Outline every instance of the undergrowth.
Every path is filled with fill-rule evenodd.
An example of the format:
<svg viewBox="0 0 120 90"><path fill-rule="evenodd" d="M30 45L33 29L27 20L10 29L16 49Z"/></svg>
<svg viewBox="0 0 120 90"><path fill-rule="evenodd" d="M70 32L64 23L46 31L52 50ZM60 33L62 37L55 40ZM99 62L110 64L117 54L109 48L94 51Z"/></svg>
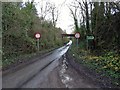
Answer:
<svg viewBox="0 0 120 90"><path fill-rule="evenodd" d="M120 56L112 51L107 52L103 55L97 56L93 54L92 54L88 51L84 50L80 50L82 49L76 47L72 47L71 51L74 57L75 56L78 60L82 60L83 61L79 61L77 62L82 63L88 67L93 69L98 73L102 72L103 74L103 76L110 76L110 77L115 79L114 83L113 81L114 84L119 86L120 84L119 80L120 78L120 72L119 74L120 70Z"/></svg>

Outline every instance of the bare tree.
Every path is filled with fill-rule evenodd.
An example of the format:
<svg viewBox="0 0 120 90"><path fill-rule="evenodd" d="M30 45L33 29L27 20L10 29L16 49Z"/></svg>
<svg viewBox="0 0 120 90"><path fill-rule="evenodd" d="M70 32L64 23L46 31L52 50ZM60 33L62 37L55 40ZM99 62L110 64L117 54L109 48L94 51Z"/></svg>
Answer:
<svg viewBox="0 0 120 90"><path fill-rule="evenodd" d="M52 5L51 4L51 9L52 21L54 28L56 25L56 23L58 19L59 11L55 5L56 4Z"/></svg>
<svg viewBox="0 0 120 90"><path fill-rule="evenodd" d="M47 2L43 2L43 0L41 0L40 5L41 6L40 9L40 13L39 14L41 18L41 21L45 20L48 15L50 14L51 10L51 3Z"/></svg>
<svg viewBox="0 0 120 90"><path fill-rule="evenodd" d="M51 21L52 21L53 26L55 27L56 25L56 23L58 19L59 11L57 7L56 8L55 4L50 2L41 0L40 5L41 6L40 9L40 13L41 21L48 19Z"/></svg>
<svg viewBox="0 0 120 90"><path fill-rule="evenodd" d="M71 6L75 8L75 10L77 9L80 15L79 16L79 17L75 18L80 20L80 27L81 25L81 24L85 26L86 30L86 33L89 34L90 32L90 22L89 24L90 20L89 14L90 16L89 11L89 4L90 6L89 2L85 1L87 0L83 1L85 0L79 1L81 0L75 0L75 4ZM78 16L76 14L77 11L74 12L74 15ZM80 17L81 15L82 17L83 18ZM73 14L73 13L72 12L72 14ZM78 13L77 12L77 14L78 14ZM82 20L81 21L81 19L82 19Z"/></svg>
<svg viewBox="0 0 120 90"><path fill-rule="evenodd" d="M77 7L74 7L74 11L69 7L70 10L73 18L74 20L75 30L78 31L78 27L79 29L78 25L77 12Z"/></svg>

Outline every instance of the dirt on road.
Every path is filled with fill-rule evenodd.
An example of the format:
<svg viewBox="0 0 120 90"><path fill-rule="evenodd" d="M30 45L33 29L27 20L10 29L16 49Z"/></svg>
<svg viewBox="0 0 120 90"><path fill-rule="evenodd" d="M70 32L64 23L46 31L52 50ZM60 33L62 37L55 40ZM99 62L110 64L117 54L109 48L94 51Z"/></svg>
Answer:
<svg viewBox="0 0 120 90"><path fill-rule="evenodd" d="M44 82L43 81L43 85L42 83L43 87L52 88L95 88L99 90L101 90L103 88L111 88L116 90L120 90L120 88L116 87L115 87L109 82L106 84L105 80L107 79L105 78L100 77L102 76L97 76L97 75L95 72L93 76L93 73L90 71L88 70L91 70L86 67L81 65L82 66L77 67L77 69L73 66L78 63L74 62L74 59L72 58L68 58L68 57L65 53L65 56L64 54L59 62L60 63L59 66L49 73L51 74L48 75L48 79ZM77 70L78 69L80 70Z"/></svg>
<svg viewBox="0 0 120 90"><path fill-rule="evenodd" d="M59 66L52 71L50 73L44 82L41 83L43 84L39 85L43 88L45 87L46 88L98 88L98 89L100 88L99 85L96 84L87 77L84 77L84 75L79 75L81 74L77 72L67 61L66 55L63 55L63 56L59 62L60 63Z"/></svg>
<svg viewBox="0 0 120 90"><path fill-rule="evenodd" d="M112 86L110 83L109 85L110 81L107 85L106 82L99 82L100 78L98 79L95 78L98 77L97 74L94 73L94 76L90 71L90 69L83 66L75 62L74 57L73 59L70 55L66 54L66 50L67 51L69 47L63 46L65 47L62 47L53 51L52 53L42 58L38 57L39 58L35 59L33 63L32 63L28 65L27 63L26 67L22 68L18 70L17 69L13 72L7 73L7 74L3 76L3 88L96 88L101 90L101 86L103 89L104 87L111 88ZM101 78L102 80L104 79L102 78ZM12 70L11 68L10 70Z"/></svg>

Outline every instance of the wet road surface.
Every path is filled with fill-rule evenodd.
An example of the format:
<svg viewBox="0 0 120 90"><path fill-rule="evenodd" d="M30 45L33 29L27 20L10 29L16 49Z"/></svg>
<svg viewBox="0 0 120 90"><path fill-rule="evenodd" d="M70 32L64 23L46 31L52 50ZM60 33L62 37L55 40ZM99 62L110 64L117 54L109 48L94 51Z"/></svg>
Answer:
<svg viewBox="0 0 120 90"><path fill-rule="evenodd" d="M33 63L29 65L28 65L25 67L21 69L16 71L16 72L8 74L4 76L3 75L2 86L4 88L22 88L22 87L26 88L30 87L28 88L37 88L41 85L39 85L45 78L50 72L51 71L59 64L59 60L62 56L62 55L66 53L69 48L69 46L64 46L60 48L53 51L54 52L49 55L41 59L37 60L35 60L37 61Z"/></svg>
<svg viewBox="0 0 120 90"><path fill-rule="evenodd" d="M72 44L70 42L66 45L60 48L53 51L52 53L45 57L41 59L41 58L35 62L26 66L26 67L20 69L12 73L9 73L3 76L2 85L3 88L99 88L90 81L85 81L88 79L83 78L76 70L68 66L67 58L66 57L66 53L70 47L68 44Z"/></svg>

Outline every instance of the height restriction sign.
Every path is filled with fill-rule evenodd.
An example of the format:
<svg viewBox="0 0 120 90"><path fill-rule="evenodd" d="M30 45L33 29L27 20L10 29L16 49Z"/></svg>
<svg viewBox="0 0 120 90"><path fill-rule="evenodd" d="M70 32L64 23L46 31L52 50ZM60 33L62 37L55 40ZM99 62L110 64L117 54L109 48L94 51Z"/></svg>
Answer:
<svg viewBox="0 0 120 90"><path fill-rule="evenodd" d="M37 32L36 34L35 32L35 37L36 39L40 39L41 35L41 34Z"/></svg>
<svg viewBox="0 0 120 90"><path fill-rule="evenodd" d="M78 38L76 39L80 38L80 33L78 32L76 33L75 34L75 38Z"/></svg>

